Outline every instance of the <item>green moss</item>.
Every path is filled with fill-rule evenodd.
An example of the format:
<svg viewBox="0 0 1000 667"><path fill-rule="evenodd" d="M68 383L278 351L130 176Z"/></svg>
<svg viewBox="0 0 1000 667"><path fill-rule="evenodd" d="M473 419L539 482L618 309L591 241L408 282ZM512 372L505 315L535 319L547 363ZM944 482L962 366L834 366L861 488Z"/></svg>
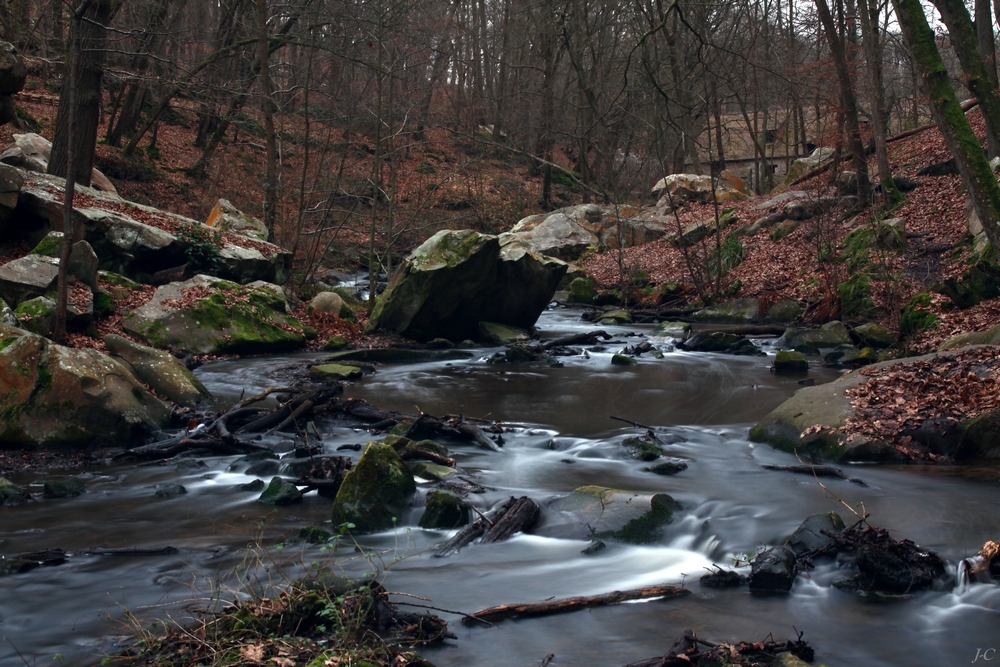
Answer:
<svg viewBox="0 0 1000 667"><path fill-rule="evenodd" d="M138 328L138 332L152 347L161 348L167 347L169 343L166 327L159 321L145 323ZM131 317L132 313L128 315Z"/></svg>
<svg viewBox="0 0 1000 667"><path fill-rule="evenodd" d="M0 351L4 350L12 345L16 342L17 338L11 336L7 336L9 337L0 338Z"/></svg>
<svg viewBox="0 0 1000 667"><path fill-rule="evenodd" d="M43 300L36 298L21 303L14 312L17 319L39 319L47 316L52 312Z"/></svg>
<svg viewBox="0 0 1000 667"><path fill-rule="evenodd" d="M31 250L30 254L40 255L50 257L57 257L60 255L64 236L61 232L50 232Z"/></svg>
<svg viewBox="0 0 1000 667"><path fill-rule="evenodd" d="M629 458L648 462L659 458L662 454L662 450L656 445L646 440L636 437L627 437L623 443L626 449Z"/></svg>
<svg viewBox="0 0 1000 667"><path fill-rule="evenodd" d="M595 533L594 537L598 539L608 539L633 544L648 544L656 541L660 536L662 527L670 522L673 516L673 509L668 502L660 500L660 496L654 496L650 506L650 511L643 515L626 523L622 528L616 531L604 531Z"/></svg>
<svg viewBox="0 0 1000 667"><path fill-rule="evenodd" d="M901 315L899 328L901 337L906 338L914 335L934 325L938 319L937 315L923 309L931 305L930 295L926 293L918 293L911 298Z"/></svg>
<svg viewBox="0 0 1000 667"><path fill-rule="evenodd" d="M458 527L466 522L466 511L463 501L459 498L451 494L436 490L430 493L427 498L424 512L419 522L420 528L435 529L450 529Z"/></svg>
<svg viewBox="0 0 1000 667"><path fill-rule="evenodd" d="M333 505L332 518L334 525L353 523L357 532L370 532L391 529L417 489L412 475L391 445L375 442L369 443L358 462L345 477Z"/></svg>
<svg viewBox="0 0 1000 667"><path fill-rule="evenodd" d="M329 338L324 344L323 349L329 351L338 351L348 347L349 343L345 337L335 335Z"/></svg>
<svg viewBox="0 0 1000 667"><path fill-rule="evenodd" d="M100 271L98 275L103 280L108 283L129 289L137 289L142 286L136 282L118 274L106 271Z"/></svg>
<svg viewBox="0 0 1000 667"><path fill-rule="evenodd" d="M93 295L94 315L99 319L108 317L114 314L114 299L110 294L104 291L98 290Z"/></svg>
<svg viewBox="0 0 1000 667"><path fill-rule="evenodd" d="M875 305L871 297L871 287L868 275L864 273L856 273L847 281L838 285L841 309L841 318L846 319L863 319L873 316L875 309Z"/></svg>
<svg viewBox="0 0 1000 667"><path fill-rule="evenodd" d="M592 278L588 276L575 278L569 285L569 293L568 300L570 303L593 304L597 295L597 282Z"/></svg>

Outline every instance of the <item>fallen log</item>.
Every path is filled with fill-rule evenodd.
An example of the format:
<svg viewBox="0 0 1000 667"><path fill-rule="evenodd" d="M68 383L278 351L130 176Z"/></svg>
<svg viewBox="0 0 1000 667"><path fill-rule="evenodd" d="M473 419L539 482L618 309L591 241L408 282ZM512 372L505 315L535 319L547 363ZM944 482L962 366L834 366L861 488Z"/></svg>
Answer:
<svg viewBox="0 0 1000 667"><path fill-rule="evenodd" d="M993 576L1000 575L1000 544L988 540L975 556L971 558L964 559L959 563L958 576L960 586L965 586L971 583L991 583Z"/></svg>
<svg viewBox="0 0 1000 667"><path fill-rule="evenodd" d="M594 596L581 596L548 600L540 602L505 604L487 608L477 611L462 619L463 624L469 625L477 620L485 620L493 622L514 617L542 616L563 613L585 608L616 604L627 601L654 598L664 598L668 599L690 595L689 590L672 586L660 585L622 591L616 591Z"/></svg>
<svg viewBox="0 0 1000 667"><path fill-rule="evenodd" d="M506 540L517 531L530 529L536 523L540 511L536 503L526 496L519 499L511 497L506 503L484 515L474 507L471 508L478 513L479 517L438 548L433 557L437 558L450 556L483 535L483 543L493 543ZM485 536L491 537L488 542Z"/></svg>
<svg viewBox="0 0 1000 667"><path fill-rule="evenodd" d="M182 453L194 450L205 450L215 455L224 456L239 454L247 454L259 451L271 451L268 447L254 443L243 441L231 436L227 438L214 438L203 432L193 436L183 435L161 441L124 450L113 457L114 461L127 460L152 461L151 460L172 458Z"/></svg>
<svg viewBox="0 0 1000 667"><path fill-rule="evenodd" d="M596 330L590 332L571 335L547 342L542 345L542 350L548 350L557 347L562 347L575 345L590 344L596 343L598 338L609 340L612 336L603 330Z"/></svg>
<svg viewBox="0 0 1000 667"><path fill-rule="evenodd" d="M114 556L131 556L164 555L170 555L179 553L179 549L171 546L166 546L162 547L138 547L106 548L94 547L75 552L71 555L91 555Z"/></svg>

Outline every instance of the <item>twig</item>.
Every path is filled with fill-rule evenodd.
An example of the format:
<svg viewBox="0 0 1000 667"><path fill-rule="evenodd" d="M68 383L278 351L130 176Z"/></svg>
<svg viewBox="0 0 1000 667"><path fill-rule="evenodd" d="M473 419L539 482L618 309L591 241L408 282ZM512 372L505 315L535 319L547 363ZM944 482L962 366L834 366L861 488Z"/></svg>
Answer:
<svg viewBox="0 0 1000 667"><path fill-rule="evenodd" d="M457 615L477 621L491 627L496 627L494 623L469 615L468 613L446 609L434 606L418 604L417 603L399 602L392 602L392 604L396 606L401 605L428 609ZM400 593L388 593L391 595L404 595Z"/></svg>

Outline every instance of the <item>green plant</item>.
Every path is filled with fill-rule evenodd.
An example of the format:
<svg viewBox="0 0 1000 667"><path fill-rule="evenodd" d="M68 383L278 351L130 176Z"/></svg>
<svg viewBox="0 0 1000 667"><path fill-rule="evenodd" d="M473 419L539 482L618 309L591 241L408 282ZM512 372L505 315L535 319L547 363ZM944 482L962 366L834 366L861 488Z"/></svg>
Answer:
<svg viewBox="0 0 1000 667"><path fill-rule="evenodd" d="M717 248L713 250L709 256L708 265L710 274L713 278L717 277L721 278L742 262L744 251L744 247L738 238L734 237L730 237Z"/></svg>
<svg viewBox="0 0 1000 667"><path fill-rule="evenodd" d="M219 247L222 242L221 232L210 229L202 225L186 224L181 224L177 232L178 239L186 245L184 252L186 258L195 270L206 271L214 270L218 266L220 259Z"/></svg>
<svg viewBox="0 0 1000 667"><path fill-rule="evenodd" d="M867 273L856 273L848 280L837 286L840 299L841 315L843 319L863 319L871 316L876 308L871 296L871 284Z"/></svg>
<svg viewBox="0 0 1000 667"><path fill-rule="evenodd" d="M904 308L900 318L899 329L901 338L908 338L934 325L938 319L937 315L925 309L931 306L930 294L923 292L913 296Z"/></svg>

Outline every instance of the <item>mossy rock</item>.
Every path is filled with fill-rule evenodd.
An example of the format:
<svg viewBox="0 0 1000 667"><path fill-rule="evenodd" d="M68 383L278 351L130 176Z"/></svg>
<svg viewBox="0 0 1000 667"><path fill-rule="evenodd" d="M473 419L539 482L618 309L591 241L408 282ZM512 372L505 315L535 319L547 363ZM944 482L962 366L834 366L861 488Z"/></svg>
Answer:
<svg viewBox="0 0 1000 667"><path fill-rule="evenodd" d="M989 260L981 260L963 274L961 278L950 278L944 281L936 283L931 287L932 291L946 295L959 309L965 309L973 306L983 301L995 298L1000 295L1000 266Z"/></svg>
<svg viewBox="0 0 1000 667"><path fill-rule="evenodd" d="M631 314L624 310L616 309L607 311L600 315L598 323L614 325L631 324L633 321Z"/></svg>
<svg viewBox="0 0 1000 667"><path fill-rule="evenodd" d="M467 511L464 502L456 496L439 490L435 490L428 494L425 505L425 510L418 524L421 528L430 529L442 529L446 530L456 528L468 522Z"/></svg>
<svg viewBox="0 0 1000 667"><path fill-rule="evenodd" d="M279 289L258 284L245 286L204 275L199 275L187 281L169 284L158 288L151 300L131 313L124 321L124 328L151 346L163 349L169 347L188 354L271 353L291 350L304 346L306 340L301 323L286 314L286 305ZM190 306L182 305L187 297L193 294L199 295Z"/></svg>
<svg viewBox="0 0 1000 667"><path fill-rule="evenodd" d="M663 452L661 448L648 440L632 436L625 439L622 444L626 448L627 456L630 458L647 462L655 460L661 456Z"/></svg>
<svg viewBox="0 0 1000 667"><path fill-rule="evenodd" d="M679 473L687 469L688 465L682 461L666 461L644 469L652 473L664 476L671 476Z"/></svg>
<svg viewBox="0 0 1000 667"><path fill-rule="evenodd" d="M647 544L657 541L661 535L662 528L672 520L674 513L680 510L680 505L669 495L660 493L654 494L640 493L595 486L578 487L573 493L552 503L551 509L569 515L574 525L582 527L591 534L586 537L636 544ZM572 529L565 531L555 526L547 533L573 535Z"/></svg>
<svg viewBox="0 0 1000 667"><path fill-rule="evenodd" d="M457 469L429 462L417 462L408 464L408 466L414 476L429 480L444 481L456 475Z"/></svg>
<svg viewBox="0 0 1000 667"><path fill-rule="evenodd" d="M78 496L86 492L84 481L77 477L71 477L66 479L47 481L43 484L43 497L51 499L73 497Z"/></svg>
<svg viewBox="0 0 1000 667"><path fill-rule="evenodd" d="M995 345L1000 343L1000 324L986 331L962 333L952 337L945 341L938 349L938 351L945 351L971 345Z"/></svg>
<svg viewBox="0 0 1000 667"><path fill-rule="evenodd" d="M340 381L354 380L362 377L363 373L361 369L355 366L336 364L319 364L310 367L310 378L328 383L334 383Z"/></svg>
<svg viewBox="0 0 1000 667"><path fill-rule="evenodd" d="M843 366L853 367L869 365L878 361L878 354L872 347L866 347L860 350L849 351L842 356L838 361Z"/></svg>
<svg viewBox="0 0 1000 667"><path fill-rule="evenodd" d="M182 406L193 407L205 402L211 398L211 394L196 376L178 359L169 352L148 347L114 334L107 334L103 340L110 354L129 368L137 379L147 385L153 390Z"/></svg>
<svg viewBox="0 0 1000 667"><path fill-rule="evenodd" d="M777 352L774 361L774 369L776 373L800 373L808 371L808 361L805 354L799 352L782 350Z"/></svg>
<svg viewBox="0 0 1000 667"><path fill-rule="evenodd" d="M350 344L348 340L344 337L335 335L330 337L323 345L323 349L327 351L339 351L347 348Z"/></svg>
<svg viewBox="0 0 1000 667"><path fill-rule="evenodd" d="M638 361L633 357L627 355L621 354L616 354L612 356L611 363L612 365L625 366L634 366L638 365Z"/></svg>
<svg viewBox="0 0 1000 667"><path fill-rule="evenodd" d="M727 323L746 323L757 320L759 316L759 300L751 299L738 299L721 303L698 311L692 315L692 319L704 322Z"/></svg>
<svg viewBox="0 0 1000 667"><path fill-rule="evenodd" d="M528 339L528 335L524 330L504 325L491 322L478 322L479 340L484 343L495 345L504 345L519 341L523 341Z"/></svg>
<svg viewBox="0 0 1000 667"><path fill-rule="evenodd" d="M841 316L849 320L865 319L873 316L875 312L875 305L871 297L871 286L869 277L864 273L858 272L847 281L838 285L838 292L840 299Z"/></svg>
<svg viewBox="0 0 1000 667"><path fill-rule="evenodd" d="M900 337L908 338L933 326L938 319L937 315L925 309L931 306L930 295L924 291L913 296L904 308L900 318Z"/></svg>
<svg viewBox="0 0 1000 667"><path fill-rule="evenodd" d="M303 541L312 544L324 544L330 541L333 536L330 532L320 527L311 525L300 528L298 538Z"/></svg>
<svg viewBox="0 0 1000 667"><path fill-rule="evenodd" d="M803 312L802 306L796 300L784 298L778 300L768 309L764 320L768 322L781 323L787 324L798 320L801 316Z"/></svg>
<svg viewBox="0 0 1000 667"><path fill-rule="evenodd" d="M589 276L574 278L570 283L568 289L568 302L589 305L594 304L597 296L597 284L595 280Z"/></svg>
<svg viewBox="0 0 1000 667"><path fill-rule="evenodd" d="M413 475L391 445L374 442L368 444L360 459L346 475L333 503L332 518L335 526L347 523L354 524L354 532L362 533L386 530L395 526L416 491Z"/></svg>
<svg viewBox="0 0 1000 667"><path fill-rule="evenodd" d="M29 253L50 257L59 257L61 253L61 249L64 236L63 232L54 231L50 231Z"/></svg>
<svg viewBox="0 0 1000 667"><path fill-rule="evenodd" d="M962 427L964 432L961 442L954 455L956 461L991 460L1000 459L1000 411L993 410L964 423Z"/></svg>
<svg viewBox="0 0 1000 667"><path fill-rule="evenodd" d="M6 478L0 477L0 506L19 506L30 500L30 495L24 490Z"/></svg>
<svg viewBox="0 0 1000 667"><path fill-rule="evenodd" d="M667 321L657 324L654 328L654 334L668 336L674 338L684 338L691 332L691 324L684 322Z"/></svg>
<svg viewBox="0 0 1000 667"><path fill-rule="evenodd" d="M51 337L53 331L56 305L54 300L46 296L40 296L20 303L14 311L14 315L22 327L26 330L41 336Z"/></svg>
<svg viewBox="0 0 1000 667"><path fill-rule="evenodd" d="M258 502L268 505L283 506L301 502L302 498L302 494L296 485L275 475L258 499Z"/></svg>
<svg viewBox="0 0 1000 667"><path fill-rule="evenodd" d="M864 345L879 349L889 348L897 342L897 336L893 331L885 327L872 323L868 323L855 328L854 332L861 340Z"/></svg>
<svg viewBox="0 0 1000 667"><path fill-rule="evenodd" d="M452 349L456 346L451 341L445 338L436 338L429 341L425 344L425 348L433 350Z"/></svg>
<svg viewBox="0 0 1000 667"><path fill-rule="evenodd" d="M818 348L835 348L841 345L853 346L853 341L845 325L841 322L834 320L817 329L804 329L789 327L782 336L783 344L793 349L800 345L808 345Z"/></svg>

